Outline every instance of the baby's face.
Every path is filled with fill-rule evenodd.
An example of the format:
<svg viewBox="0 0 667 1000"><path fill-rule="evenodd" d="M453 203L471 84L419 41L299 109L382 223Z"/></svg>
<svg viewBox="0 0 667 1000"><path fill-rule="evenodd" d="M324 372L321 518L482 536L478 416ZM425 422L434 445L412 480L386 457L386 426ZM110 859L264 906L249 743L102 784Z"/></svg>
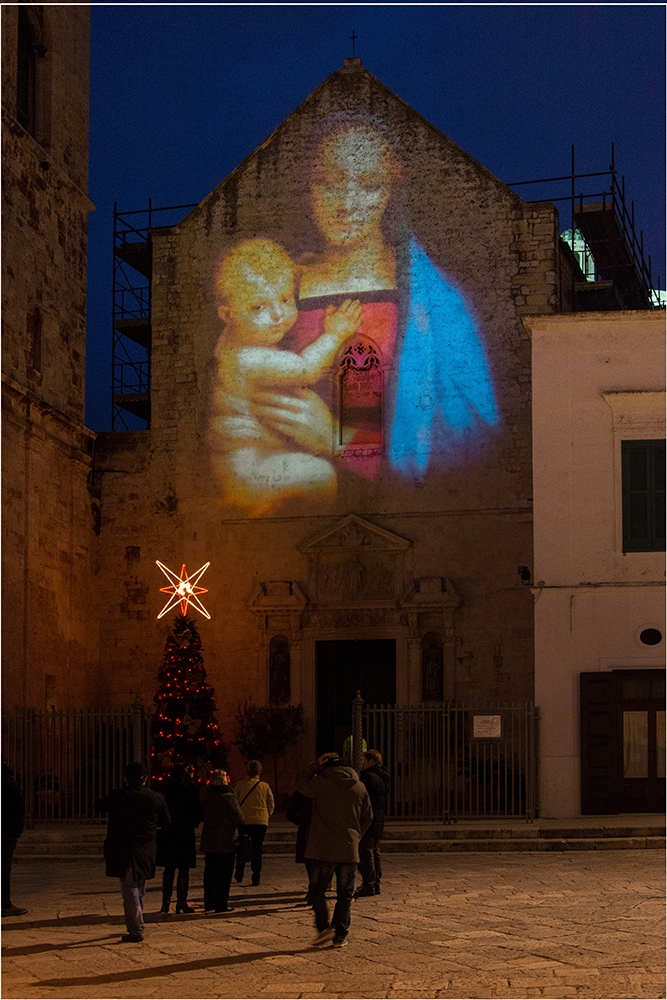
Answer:
<svg viewBox="0 0 667 1000"><path fill-rule="evenodd" d="M220 308L219 315L228 324L233 335L245 343L257 346L271 346L277 344L296 321L297 311L294 295L294 276L291 270L278 271L267 277L248 271L243 276L239 276L229 291L229 304Z"/></svg>

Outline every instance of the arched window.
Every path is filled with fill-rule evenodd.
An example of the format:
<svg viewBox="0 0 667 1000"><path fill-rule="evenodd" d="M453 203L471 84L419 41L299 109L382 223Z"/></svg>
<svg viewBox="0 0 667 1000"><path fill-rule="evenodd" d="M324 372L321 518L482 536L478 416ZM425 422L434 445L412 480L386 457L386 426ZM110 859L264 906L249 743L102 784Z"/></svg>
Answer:
<svg viewBox="0 0 667 1000"><path fill-rule="evenodd" d="M343 354L339 367L339 403L338 412L337 447L340 452L350 451L359 454L381 454L383 446L383 384L382 361L379 350L368 340L356 340Z"/></svg>
<svg viewBox="0 0 667 1000"><path fill-rule="evenodd" d="M27 313L28 350L30 367L36 372L41 372L42 368L42 315L38 306Z"/></svg>
<svg viewBox="0 0 667 1000"><path fill-rule="evenodd" d="M442 702L444 697L444 680L443 647L442 637L436 632L428 632L422 639L421 645L422 655L422 702Z"/></svg>
<svg viewBox="0 0 667 1000"><path fill-rule="evenodd" d="M44 42L44 32L43 13L37 5L26 6L20 5L18 11L18 32L16 88L16 118L25 129L43 143L49 135L38 135L38 118L41 123L40 134L45 131L47 110L44 104L45 99L44 58L47 52Z"/></svg>
<svg viewBox="0 0 667 1000"><path fill-rule="evenodd" d="M276 635L270 640L269 649L269 700L271 704L289 704L290 698L290 650L288 638L283 635Z"/></svg>
<svg viewBox="0 0 667 1000"><path fill-rule="evenodd" d="M32 31L28 14L23 7L19 7L18 14L18 50L17 73L17 108L16 117L20 124L29 131L33 132L34 119L35 50Z"/></svg>

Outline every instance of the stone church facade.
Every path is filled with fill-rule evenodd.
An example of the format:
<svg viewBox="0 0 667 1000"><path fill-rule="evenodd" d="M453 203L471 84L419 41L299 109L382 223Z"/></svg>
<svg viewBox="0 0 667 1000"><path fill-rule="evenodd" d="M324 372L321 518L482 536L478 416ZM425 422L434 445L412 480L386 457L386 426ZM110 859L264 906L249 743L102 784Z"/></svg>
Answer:
<svg viewBox="0 0 667 1000"><path fill-rule="evenodd" d="M526 203L369 73L359 59L349 59L176 227L152 229L151 422L150 429L94 434L84 424L86 198L88 86L87 7L3 7L3 135L5 162L3 251L4 701L7 708L89 707L152 702L170 617L159 619L164 581L155 561L193 572L208 561L203 601L212 618L198 617L208 678L215 688L222 732L229 741L235 709L242 702L303 705L306 730L294 757L341 746L351 729L351 702L358 689L369 704L428 705L448 700L485 707L534 699L531 343L522 317L572 312L576 263L560 239L556 207Z"/></svg>
<svg viewBox="0 0 667 1000"><path fill-rule="evenodd" d="M100 700L150 699L166 625L157 621L159 576L155 558L177 569L184 560L190 571L211 560L204 581L211 618L202 628L207 668L222 705L232 710L244 699L304 703L307 726L305 753L316 745L322 643L391 642L393 649L375 669L386 676L384 688L359 669L347 686L379 701L417 704L425 698L487 701L531 700L533 692L532 594L519 570L532 564L530 386L530 344L520 319L525 312L556 311L563 307L567 262L560 257L557 214L552 206L529 206L371 76L357 58L333 74L235 171L175 228L153 231L152 422L150 430L99 435L94 476L102 496L100 592L101 632ZM406 356L381 359L385 393L384 443L373 442L373 472L355 475L355 464L333 446L326 457L337 470L337 490L321 496L287 494L262 512L243 509L212 471L211 402L219 376L221 324L214 285L219 262L230 247L251 239L268 239L285 247L293 260L310 259L303 231L309 196L309 161L323 122L334 120L388 135L401 161L402 212L433 266L460 293L476 323L497 410L492 428L476 441L474 421L458 442L459 451L398 476L387 459L392 398ZM289 679L271 691L272 648L278 643L289 658ZM322 376L343 393L337 357ZM413 365L432 363L416 354Z"/></svg>

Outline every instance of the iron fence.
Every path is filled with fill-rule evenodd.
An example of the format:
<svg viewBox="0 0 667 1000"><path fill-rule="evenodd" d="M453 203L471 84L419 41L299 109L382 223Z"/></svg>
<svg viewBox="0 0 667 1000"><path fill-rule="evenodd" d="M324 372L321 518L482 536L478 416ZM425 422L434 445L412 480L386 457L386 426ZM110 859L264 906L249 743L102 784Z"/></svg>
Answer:
<svg viewBox="0 0 667 1000"><path fill-rule="evenodd" d="M150 715L137 700L131 707L115 708L36 711L32 709L2 713L2 752L25 795L26 825L29 829L37 822L99 822L101 818L95 809L96 801L114 788L122 786L124 766L131 761L141 761L148 767L150 756Z"/></svg>
<svg viewBox="0 0 667 1000"><path fill-rule="evenodd" d="M357 760L364 740L367 747L379 749L392 778L387 815L391 819L450 822L460 819L519 818L531 821L538 815L538 711L532 703L498 704L481 708L453 703L413 706L365 705L359 693L353 704L353 729Z"/></svg>

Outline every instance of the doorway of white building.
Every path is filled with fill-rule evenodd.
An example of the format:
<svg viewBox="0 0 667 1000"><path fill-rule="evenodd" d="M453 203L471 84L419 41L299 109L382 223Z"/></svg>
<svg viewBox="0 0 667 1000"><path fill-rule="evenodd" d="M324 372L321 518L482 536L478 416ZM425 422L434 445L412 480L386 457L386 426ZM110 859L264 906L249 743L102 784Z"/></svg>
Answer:
<svg viewBox="0 0 667 1000"><path fill-rule="evenodd" d="M597 814L665 812L665 670L621 670L604 673L581 673L581 758L582 814Z"/></svg>
<svg viewBox="0 0 667 1000"><path fill-rule="evenodd" d="M396 700L396 642L392 639L376 639L372 640L349 640L317 641L316 646L317 678L317 754L334 750L342 755L344 742L352 733L352 702L358 689L366 702L372 704L394 704Z"/></svg>

